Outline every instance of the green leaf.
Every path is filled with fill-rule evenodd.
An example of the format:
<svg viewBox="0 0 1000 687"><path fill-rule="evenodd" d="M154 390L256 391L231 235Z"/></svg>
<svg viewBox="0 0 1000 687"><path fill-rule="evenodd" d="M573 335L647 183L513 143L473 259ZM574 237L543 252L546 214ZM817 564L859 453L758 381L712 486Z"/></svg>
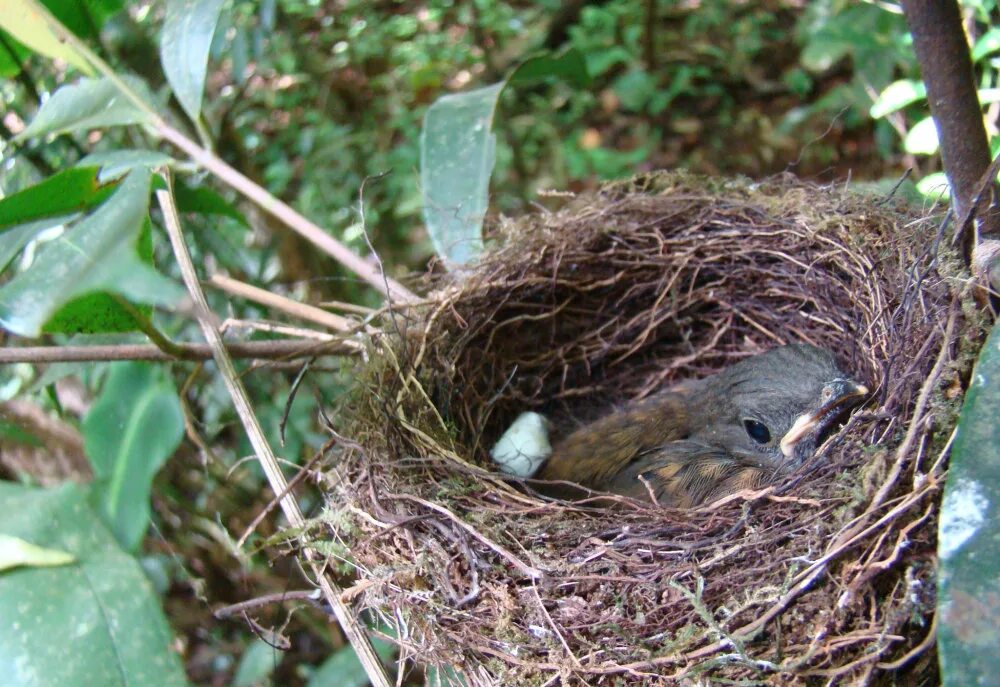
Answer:
<svg viewBox="0 0 1000 687"><path fill-rule="evenodd" d="M948 203L950 200L950 188L947 176L944 172L937 172L926 176L916 183L917 191L926 198L934 202L941 202Z"/></svg>
<svg viewBox="0 0 1000 687"><path fill-rule="evenodd" d="M70 483L55 489L33 489L0 481L0 532L46 548L65 551L77 562L57 567L20 567L0 575L0 682L21 687L55 687L67 685L100 685L104 687L181 687L187 684L178 656L170 650L171 635L152 588L135 559L123 553L87 503L83 489Z"/></svg>
<svg viewBox="0 0 1000 687"><path fill-rule="evenodd" d="M50 134L115 126L148 123L152 118L120 92L115 84L105 77L100 79L82 79L76 83L61 87L43 104L30 124L16 138L20 140ZM146 90L144 84L136 79L125 77L130 87L143 94Z"/></svg>
<svg viewBox="0 0 1000 687"><path fill-rule="evenodd" d="M619 45L615 45L605 49L590 51L586 54L587 68L589 74L593 76L603 76L614 67L620 64L625 65L633 64L635 57L626 47Z"/></svg>
<svg viewBox="0 0 1000 687"><path fill-rule="evenodd" d="M977 40L971 52L973 62L977 62L987 56L1000 50L1000 28L995 27L990 29Z"/></svg>
<svg viewBox="0 0 1000 687"><path fill-rule="evenodd" d="M440 97L426 112L421 137L421 177L424 199L424 219L435 250L451 266L467 264L477 259L483 250L481 228L487 208L489 182L495 162L496 139L491 130L497 100L505 84L502 82L468 92Z"/></svg>
<svg viewBox="0 0 1000 687"><path fill-rule="evenodd" d="M174 93L192 120L199 120L209 52L224 0L169 0L161 40L161 61L165 73Z"/></svg>
<svg viewBox="0 0 1000 687"><path fill-rule="evenodd" d="M94 39L98 38L101 28L109 17L122 9L122 0L88 0L84 4L78 0L42 0L42 4L67 28L81 38ZM20 73L22 64L32 51L6 32L0 31L0 36L4 37L4 44L0 44L0 77L13 77ZM7 8L1 1L0 7Z"/></svg>
<svg viewBox="0 0 1000 687"><path fill-rule="evenodd" d="M643 69L632 69L616 79L612 86L622 105L627 111L638 112L643 110L657 91L657 83L655 78Z"/></svg>
<svg viewBox="0 0 1000 687"><path fill-rule="evenodd" d="M441 96L425 113L421 135L421 184L424 220L434 248L448 266L459 266L474 262L483 252L482 226L488 203L489 182L495 163L496 139L491 130L500 93L510 84L531 83L546 77L566 78L576 83L590 82L583 55L573 49L557 55L541 54L533 56L513 70L504 81L464 93Z"/></svg>
<svg viewBox="0 0 1000 687"><path fill-rule="evenodd" d="M46 219L11 227L6 227L0 230L0 271L4 270L29 242L44 231L67 224L76 219L79 214L65 216Z"/></svg>
<svg viewBox="0 0 1000 687"><path fill-rule="evenodd" d="M92 208L106 200L118 186L118 181L103 183L98 180L98 169L94 167L76 167L59 172L37 184L10 195L0 201L0 233L16 226L48 218L57 218Z"/></svg>
<svg viewBox="0 0 1000 687"><path fill-rule="evenodd" d="M54 312L43 327L43 333L102 334L133 332L139 329L139 324L133 314L126 310L115 296L107 293L89 293L71 300ZM148 319L152 311L148 306L135 306L142 317Z"/></svg>
<svg viewBox="0 0 1000 687"><path fill-rule="evenodd" d="M0 416L0 439L4 439L20 445L34 447L42 447L46 445L41 439L27 431L17 423L6 420Z"/></svg>
<svg viewBox="0 0 1000 687"><path fill-rule="evenodd" d="M851 52L852 45L847 41L827 36L817 36L806 45L800 54L800 61L804 68L814 73L825 72Z"/></svg>
<svg viewBox="0 0 1000 687"><path fill-rule="evenodd" d="M993 684L1000 671L1000 595L1000 539L996 532L996 524L1000 519L1000 424L996 421L1000 413L1000 325L994 325L974 370L958 423L941 511L938 541L938 645L943 684L956 686Z"/></svg>
<svg viewBox="0 0 1000 687"><path fill-rule="evenodd" d="M928 117L915 124L909 131L904 140L904 149L911 154L931 155L937 153L939 147L938 138L938 133L932 117Z"/></svg>
<svg viewBox="0 0 1000 687"><path fill-rule="evenodd" d="M36 567L58 566L74 562L75 558L67 552L38 546L24 539L0 532L0 572L11 568L23 566Z"/></svg>
<svg viewBox="0 0 1000 687"><path fill-rule="evenodd" d="M61 40L53 29L51 18L41 11L36 3L25 0L0 0L0 26L29 48L50 58L63 60L89 76L94 71L85 57L65 41Z"/></svg>
<svg viewBox="0 0 1000 687"><path fill-rule="evenodd" d="M506 81L508 85L521 86L555 78L576 87L585 88L593 82L587 67L586 60L580 51L574 48L570 48L558 53L543 52L528 58L515 68Z"/></svg>
<svg viewBox="0 0 1000 687"><path fill-rule="evenodd" d="M76 165L100 168L99 180L103 182L120 177L138 167L152 170L158 167L171 165L176 162L172 157L160 151L136 149L124 149L90 154L80 160Z"/></svg>
<svg viewBox="0 0 1000 687"><path fill-rule="evenodd" d="M106 20L122 9L124 4L122 0L87 0L83 3L79 0L42 0L55 17L76 35L82 38L95 39L99 37L100 31Z"/></svg>
<svg viewBox="0 0 1000 687"><path fill-rule="evenodd" d="M283 652L272 646L262 639L257 638L247 646L240 658L232 683L232 687L252 687L256 685L264 685L283 658Z"/></svg>
<svg viewBox="0 0 1000 687"><path fill-rule="evenodd" d="M922 81L904 79L893 82L881 92L875 102L870 109L870 117L877 119L882 118L911 104L926 98L926 88Z"/></svg>
<svg viewBox="0 0 1000 687"><path fill-rule="evenodd" d="M111 198L64 234L41 248L33 264L0 288L0 325L21 336L38 336L55 314L79 297L101 291L116 293L134 302L155 305L170 305L183 296L183 289L141 260L136 248L147 214L150 179L148 172L138 170L129 174Z"/></svg>
<svg viewBox="0 0 1000 687"><path fill-rule="evenodd" d="M306 687L364 687L370 683L364 668L352 648L348 645L334 652L309 678ZM376 653L383 662L389 662L395 655L396 649L395 645L377 637L372 637L372 643Z"/></svg>
<svg viewBox="0 0 1000 687"><path fill-rule="evenodd" d="M86 454L93 468L97 482L95 493L100 509L124 549L133 550L138 548L150 522L150 495L153 478L181 441L184 432L183 417L178 397L172 384L158 367L142 363L119 363L112 365L112 370L100 395L85 417L82 426Z"/></svg>
<svg viewBox="0 0 1000 687"><path fill-rule="evenodd" d="M244 226L249 228L249 223L240 211L214 190L205 186L199 186L195 187L189 186L178 179L175 184L175 199L179 211L207 215L225 216L235 220Z"/></svg>
<svg viewBox="0 0 1000 687"><path fill-rule="evenodd" d="M0 30L0 36L3 40L0 44L0 77L7 78L12 78L18 75L21 71L21 64L30 56L31 51L5 31Z"/></svg>

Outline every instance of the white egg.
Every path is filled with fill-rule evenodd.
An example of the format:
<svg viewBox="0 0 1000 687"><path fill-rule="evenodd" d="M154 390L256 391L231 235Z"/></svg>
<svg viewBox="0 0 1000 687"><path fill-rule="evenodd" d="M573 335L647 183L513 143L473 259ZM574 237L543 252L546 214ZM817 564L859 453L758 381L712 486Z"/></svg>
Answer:
<svg viewBox="0 0 1000 687"><path fill-rule="evenodd" d="M549 440L547 422L543 416L534 412L526 412L519 415L497 442L491 451L491 457L502 472L524 478L533 476L552 452Z"/></svg>

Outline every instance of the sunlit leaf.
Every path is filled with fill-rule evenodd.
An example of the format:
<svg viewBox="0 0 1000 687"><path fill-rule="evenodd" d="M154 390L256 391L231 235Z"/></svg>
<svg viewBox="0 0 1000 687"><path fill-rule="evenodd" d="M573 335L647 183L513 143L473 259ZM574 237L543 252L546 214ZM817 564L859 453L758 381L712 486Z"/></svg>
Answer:
<svg viewBox="0 0 1000 687"><path fill-rule="evenodd" d="M919 193L933 202L939 202L948 203L950 199L950 189L947 175L943 172L937 172L926 176L916 183L916 187Z"/></svg>
<svg viewBox="0 0 1000 687"><path fill-rule="evenodd" d="M23 336L37 336L49 320L62 308L77 298L93 292L105 291L119 294L133 302L154 305L170 305L183 296L183 289L141 260L137 251L137 243L147 215L150 177L146 171L136 171L129 174L111 198L57 239L45 244L30 267L0 288L0 326Z"/></svg>
<svg viewBox="0 0 1000 687"><path fill-rule="evenodd" d="M18 140L50 134L115 126L146 123L151 118L119 91L116 85L106 78L96 79L82 79L76 83L61 87L42 105L35 117L19 136ZM130 87L143 94L147 89L136 79L126 78Z"/></svg>
<svg viewBox="0 0 1000 687"><path fill-rule="evenodd" d="M982 350L971 379L954 440L939 524L938 564L938 648L944 685L993 685L1000 672L1000 579L1000 539L996 535L996 524L1000 519L1000 424L996 421L1000 413L1000 326L995 325Z"/></svg>
<svg viewBox="0 0 1000 687"><path fill-rule="evenodd" d="M981 105L989 105L996 102L1000 102L1000 88L987 88L985 89L981 89L977 91L978 100Z"/></svg>
<svg viewBox="0 0 1000 687"><path fill-rule="evenodd" d="M209 51L225 0L168 0L161 40L161 64L174 93L190 117L196 121L200 115Z"/></svg>
<svg viewBox="0 0 1000 687"><path fill-rule="evenodd" d="M73 483L45 491L0 481L0 533L31 542L46 549L67 552L76 562L54 567L17 567L0 575L0 684L22 687L54 687L68 685L100 685L104 687L181 687L187 684L178 656L170 650L171 635L155 594L136 560L122 552L86 501L84 491Z"/></svg>
<svg viewBox="0 0 1000 687"><path fill-rule="evenodd" d="M85 39L97 38L107 19L122 9L124 0L88 0L84 2L77 0L40 0L65 27L78 36ZM32 51L6 32L0 30L0 35L4 40L0 48L0 77L12 77L20 73L22 63ZM0 0L0 7L4 3Z"/></svg>
<svg viewBox="0 0 1000 687"><path fill-rule="evenodd" d="M153 477L179 444L184 432L183 418L179 400L172 384L159 368L148 364L131 362L113 364L111 372L100 395L85 416L82 427L86 454L93 468L96 479L95 495L102 513L122 546L128 550L136 550L150 522L150 496Z"/></svg>
<svg viewBox="0 0 1000 687"><path fill-rule="evenodd" d="M913 103L926 98L926 88L922 81L904 79L893 82L881 92L875 102L870 109L870 117L877 119L899 110Z"/></svg>
<svg viewBox="0 0 1000 687"><path fill-rule="evenodd" d="M22 566L35 567L42 567L63 565L74 562L75 558L70 554L64 551L41 547L24 539L0 532L0 571Z"/></svg>
<svg viewBox="0 0 1000 687"><path fill-rule="evenodd" d="M972 60L976 62L987 56L1000 50L1000 28L995 27L990 29L977 40L971 52Z"/></svg>
<svg viewBox="0 0 1000 687"><path fill-rule="evenodd" d="M909 153L914 154L931 155L937 153L939 146L937 129L932 117L928 117L915 124L909 131L904 140L904 149Z"/></svg>
<svg viewBox="0 0 1000 687"><path fill-rule="evenodd" d="M60 39L53 28L52 21L38 3L30 0L0 0L0 26L26 46L48 57L62 60L88 75L92 74L93 70L86 58L68 43Z"/></svg>

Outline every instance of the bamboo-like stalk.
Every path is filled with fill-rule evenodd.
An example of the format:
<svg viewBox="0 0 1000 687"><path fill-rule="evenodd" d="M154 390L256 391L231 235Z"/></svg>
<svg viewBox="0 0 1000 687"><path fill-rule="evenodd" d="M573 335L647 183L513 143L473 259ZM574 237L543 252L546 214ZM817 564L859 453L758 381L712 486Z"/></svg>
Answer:
<svg viewBox="0 0 1000 687"><path fill-rule="evenodd" d="M215 325L184 239L178 213L169 189L156 191L173 250L182 274L183 280L193 301L196 316L246 432L273 492L280 497L279 504L289 524L296 528L304 528L305 520L294 495L289 492L287 482L270 445L266 438L250 403L249 398ZM392 683L374 650L363 625L342 600L340 588L324 573L322 556L307 547L304 551L327 601L375 687L389 687Z"/></svg>
<svg viewBox="0 0 1000 687"><path fill-rule="evenodd" d="M361 325L341 316L310 305L299 302L221 274L213 274L206 283L229 294L234 295L330 329L341 332L351 332L361 328Z"/></svg>
<svg viewBox="0 0 1000 687"><path fill-rule="evenodd" d="M180 355L174 356L152 344L9 347L0 348L0 364L23 363L90 362L135 360L144 361L172 361L177 360L202 361L212 359L212 350L205 344L183 343L177 345ZM337 341L326 342L291 340L270 340L264 341L225 342L231 358L267 360L292 359L325 355L354 355L360 352L356 347Z"/></svg>

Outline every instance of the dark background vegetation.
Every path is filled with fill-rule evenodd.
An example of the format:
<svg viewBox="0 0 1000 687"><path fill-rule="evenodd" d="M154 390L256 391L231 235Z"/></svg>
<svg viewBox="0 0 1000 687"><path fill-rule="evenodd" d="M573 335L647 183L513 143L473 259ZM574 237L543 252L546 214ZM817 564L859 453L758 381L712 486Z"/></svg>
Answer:
<svg viewBox="0 0 1000 687"><path fill-rule="evenodd" d="M683 168L708 174L761 176L789 172L812 180L893 184L909 169L914 182L940 170L933 146L909 134L928 115L922 99L875 119L871 105L892 82L919 77L903 18L894 3L827 0L651 0L504 2L487 1L237 0L225 11L212 51L204 114L219 155L362 254L368 253L358 216L359 189L365 179L389 173L365 185L366 228L390 273L405 280L425 270L433 254L420 217L419 143L422 118L428 106L444 94L495 82L535 50L574 47L584 55L594 83L587 91L558 82L505 93L496 121L500 147L492 189L492 211L509 215L531 212L544 190L585 192L604 181L658 168ZM200 685L257 684L364 684L346 653L333 654L346 665L335 680L321 683L314 670L345 642L326 616L311 607L277 603L254 610L255 629L241 617L220 621L211 616L218 606L307 586L293 559L280 556L280 547L235 555L230 544L272 497L250 451L219 380L208 368L178 363L168 367L181 393L189 423L186 440L157 477L153 490L153 525L143 545L143 564L158 587L191 681ZM380 299L297 236L243 203L250 226L219 218L194 218L191 234L198 260L241 279L311 303L332 299L375 306ZM141 144L142 132L114 130L15 145L9 141L31 118L40 100L73 75L31 55L22 70L0 80L3 103L0 188L8 194L74 163L87 153ZM121 11L91 12L78 28L116 68L142 76L155 89L165 89L157 47L163 5L145 0L91 4ZM73 429L106 378L106 364L63 367L56 373L24 365L3 368L0 388L5 402L28 401ZM341 369L319 367L291 406L282 455L296 465L309 459L325 439L315 406L334 404L348 381ZM244 376L261 418L274 440L297 366L270 365ZM986 35L997 16L994 0L963 2L971 43ZM262 309L214 294L216 312L241 319L269 317ZM997 87L994 57L987 51L976 62L982 89ZM0 468L9 480L32 475L32 454L15 465L7 452ZM182 339L192 325L163 316L163 329ZM305 510L315 513L322 503L317 492L299 492ZM996 104L987 104L988 131L996 134ZM924 184L925 197L910 189L917 202L931 202L934 188ZM258 528L263 538L277 530L272 517ZM279 635L289 639L289 651L272 652ZM61 377L55 386L46 386L42 374ZM182 121L176 101L164 105Z"/></svg>

